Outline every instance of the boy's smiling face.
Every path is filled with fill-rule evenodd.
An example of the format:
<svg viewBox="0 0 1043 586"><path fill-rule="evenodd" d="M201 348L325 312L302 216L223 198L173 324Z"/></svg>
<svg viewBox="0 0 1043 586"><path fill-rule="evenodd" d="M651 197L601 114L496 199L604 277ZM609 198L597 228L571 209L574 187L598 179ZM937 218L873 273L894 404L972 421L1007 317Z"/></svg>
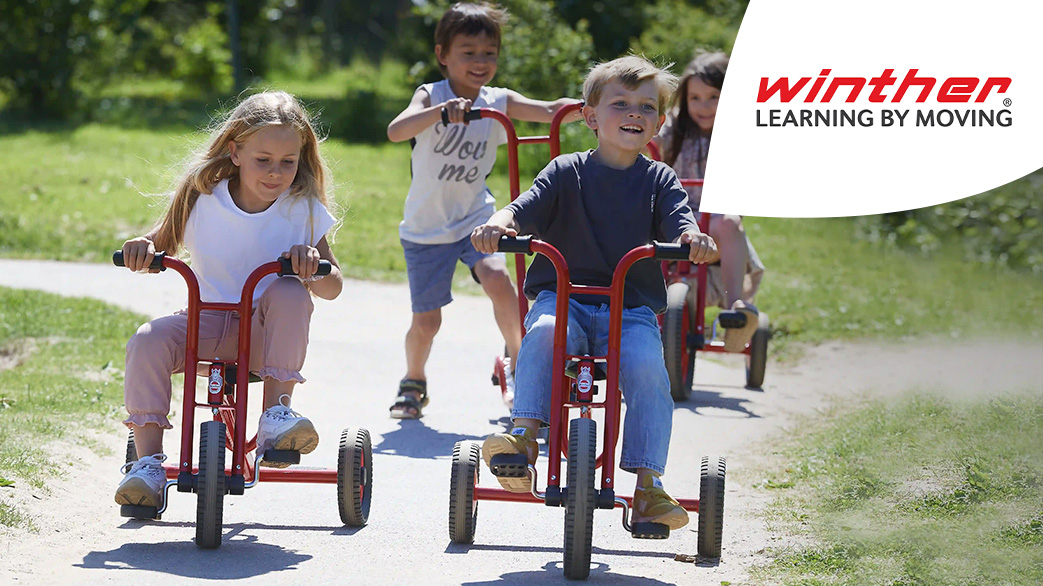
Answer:
<svg viewBox="0 0 1043 586"><path fill-rule="evenodd" d="M585 106L583 110L584 118L588 126L597 132L598 142L598 152L602 161L609 165L618 164L629 166L657 132L664 119L658 112L658 89L654 79L648 79L632 90L618 80L613 80L605 85L596 106Z"/></svg>

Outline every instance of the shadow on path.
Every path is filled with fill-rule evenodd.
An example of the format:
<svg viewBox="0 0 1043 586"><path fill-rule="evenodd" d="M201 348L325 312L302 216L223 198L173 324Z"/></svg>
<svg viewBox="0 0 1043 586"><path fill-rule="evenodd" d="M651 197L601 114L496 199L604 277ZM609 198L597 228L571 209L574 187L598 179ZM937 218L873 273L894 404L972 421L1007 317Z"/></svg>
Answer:
<svg viewBox="0 0 1043 586"><path fill-rule="evenodd" d="M534 584L551 584L564 583L575 584L564 577L561 562L547 562L540 570L524 572L512 572L501 575L499 579L487 581L473 582L464 582L461 586L502 586L519 585L530 586ZM644 577L612 573L608 564L592 562L590 573L590 580L599 584L620 584L649 586L668 585L672 583ZM593 553L599 553L598 549L594 548Z"/></svg>
<svg viewBox="0 0 1043 586"><path fill-rule="evenodd" d="M84 558L82 564L73 564L78 568L110 570L139 570L189 578L234 579L248 578L278 572L300 570L300 564L312 559L311 555L297 553L272 544L260 543L256 536L240 536L232 538L238 532L234 530L224 536L219 555L214 551L200 549L191 541L125 544L115 550L90 552Z"/></svg>
<svg viewBox="0 0 1043 586"><path fill-rule="evenodd" d="M444 458L452 455L454 444L459 441L466 440L482 441L486 437L441 432L428 427L421 420L411 419L404 419L399 421L399 427L393 431L382 434L382 438L379 444L373 446L373 452L378 454L403 456L411 458L428 459Z"/></svg>
<svg viewBox="0 0 1043 586"><path fill-rule="evenodd" d="M725 397L722 392L700 389L693 389L690 398L686 401L675 403L675 409L685 409L705 417L728 418L760 418L761 416L749 410L745 405L749 403L748 399L736 397ZM730 412L725 414L708 414L699 410L709 408L724 410Z"/></svg>

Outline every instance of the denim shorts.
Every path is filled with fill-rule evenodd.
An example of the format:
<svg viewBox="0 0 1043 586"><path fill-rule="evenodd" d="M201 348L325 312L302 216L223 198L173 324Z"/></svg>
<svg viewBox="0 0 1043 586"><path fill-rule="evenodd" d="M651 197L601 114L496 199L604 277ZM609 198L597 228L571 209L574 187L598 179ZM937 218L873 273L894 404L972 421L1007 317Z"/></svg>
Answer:
<svg viewBox="0 0 1043 586"><path fill-rule="evenodd" d="M411 298L412 312L419 313L436 310L452 302L451 287L457 261L462 262L473 271L475 265L485 258L502 254L490 255L479 252L472 246L469 236L456 242L447 244L420 244L400 239L405 255Z"/></svg>

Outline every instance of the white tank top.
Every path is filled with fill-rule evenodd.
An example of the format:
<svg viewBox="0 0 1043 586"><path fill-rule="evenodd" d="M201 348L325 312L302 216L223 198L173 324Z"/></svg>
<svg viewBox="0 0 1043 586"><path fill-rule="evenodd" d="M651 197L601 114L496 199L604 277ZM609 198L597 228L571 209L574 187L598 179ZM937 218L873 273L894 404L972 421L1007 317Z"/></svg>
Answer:
<svg viewBox="0 0 1043 586"><path fill-rule="evenodd" d="M218 183L210 195L200 194L185 225L185 246L190 255L190 264L199 281L201 301L238 303L247 277L261 264L273 261L295 244L317 244L336 222L322 203L306 198L292 198L285 192L266 210L256 213L247 213L236 206L231 197L227 179ZM255 290L253 301L257 301L263 292L277 277L271 275L261 280Z"/></svg>
<svg viewBox="0 0 1043 586"><path fill-rule="evenodd" d="M414 140L411 162L412 181L405 204L404 218L399 227L401 239L420 244L442 244L455 242L469 236L473 228L486 221L495 212L495 199L484 182L495 164L497 146L507 141L506 132L498 120L482 119L464 124L452 124L446 126L439 122L419 133ZM503 88L483 87L471 108L492 108L506 113L508 91ZM457 97L450 88L448 79L435 83L420 86L428 91L433 106Z"/></svg>

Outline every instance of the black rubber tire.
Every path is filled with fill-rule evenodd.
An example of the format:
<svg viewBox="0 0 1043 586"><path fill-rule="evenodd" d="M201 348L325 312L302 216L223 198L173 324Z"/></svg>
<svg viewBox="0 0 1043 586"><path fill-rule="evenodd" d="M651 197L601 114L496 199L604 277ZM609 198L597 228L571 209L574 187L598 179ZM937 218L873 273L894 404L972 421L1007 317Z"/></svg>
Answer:
<svg viewBox="0 0 1043 586"><path fill-rule="evenodd" d="M595 479L596 465L596 424L594 420L581 418L570 421L567 472L567 484L564 548L564 576L569 579L586 579L589 575L592 544L593 515L596 503Z"/></svg>
<svg viewBox="0 0 1043 586"><path fill-rule="evenodd" d="M767 313L761 312L758 317L758 326L751 339L750 346L750 353L747 358L746 379L746 386L752 388L761 388L764 382L768 348L768 342L771 337L770 322Z"/></svg>
<svg viewBox="0 0 1043 586"><path fill-rule="evenodd" d="M214 549L221 545L223 524L223 499L226 492L225 458L226 454L226 426L220 421L205 421L200 426L198 469L196 486L197 500L196 543L199 548Z"/></svg>
<svg viewBox="0 0 1043 586"><path fill-rule="evenodd" d="M678 282L670 285L667 290L667 308L663 318L662 338L664 349L664 358L670 381L671 394L675 401L685 401L690 397L694 375L695 351L687 346L687 335L691 327L691 319L688 302L690 286L687 282Z"/></svg>
<svg viewBox="0 0 1043 586"><path fill-rule="evenodd" d="M452 542L462 544L473 544L478 514L478 504L475 498L475 488L479 483L480 459L480 446L474 441L459 441L454 445L450 491L449 516L449 534Z"/></svg>
<svg viewBox="0 0 1043 586"><path fill-rule="evenodd" d="M130 430L128 434L128 437L126 449L126 463L136 462L138 459L135 440L134 431Z"/></svg>
<svg viewBox="0 0 1043 586"><path fill-rule="evenodd" d="M698 555L709 558L717 558L721 557L725 487L726 458L719 457L704 456L701 463L700 494L698 517Z"/></svg>
<svg viewBox="0 0 1043 586"><path fill-rule="evenodd" d="M345 525L352 527L361 527L367 524L371 505L373 473L371 437L367 429L361 428L346 428L341 435L338 458L337 495L340 518Z"/></svg>

